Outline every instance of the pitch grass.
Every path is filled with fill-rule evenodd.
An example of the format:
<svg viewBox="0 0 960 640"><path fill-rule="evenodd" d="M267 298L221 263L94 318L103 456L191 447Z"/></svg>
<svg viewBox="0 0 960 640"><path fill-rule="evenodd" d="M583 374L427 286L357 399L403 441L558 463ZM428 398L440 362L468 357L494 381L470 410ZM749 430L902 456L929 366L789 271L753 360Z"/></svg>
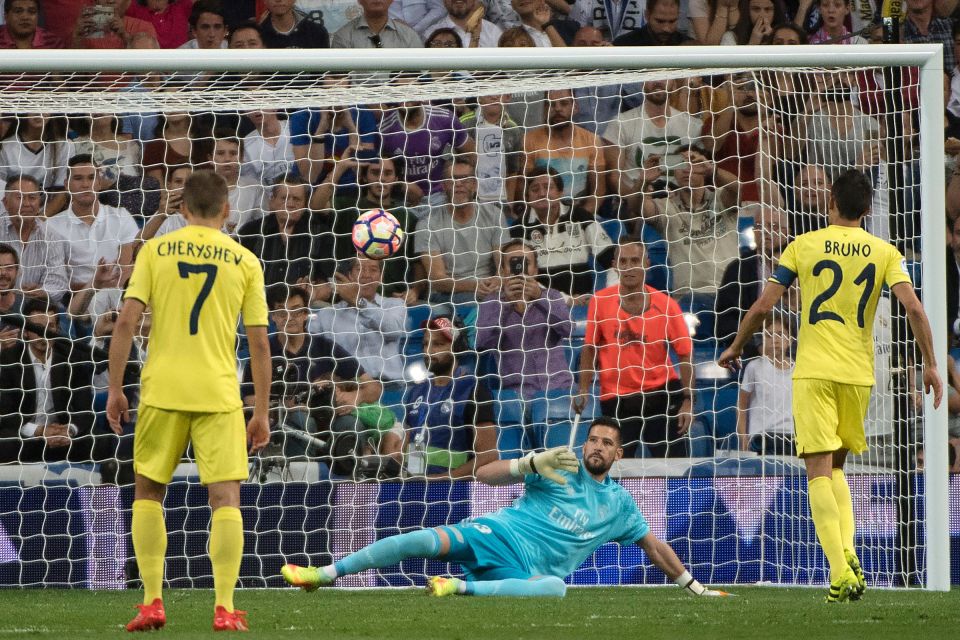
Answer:
<svg viewBox="0 0 960 640"><path fill-rule="evenodd" d="M692 598L673 588L631 588L569 589L566 599L428 598L416 590L339 591L330 589L308 594L289 589L245 591L237 594L237 606L248 611L254 637L320 640L382 638L392 640L515 640L528 638L605 640L662 638L812 640L816 638L931 639L957 637L960 591L938 593L870 590L863 602L828 605L822 602L826 589L787 589L767 587L737 587L737 598L719 599ZM4 590L0 590L0 638L47 635L64 639L126 636L123 626L135 612L131 606L139 601L140 592L94 592L75 590ZM169 621L162 638L190 638L211 636L212 592L203 590L174 590L164 594Z"/></svg>

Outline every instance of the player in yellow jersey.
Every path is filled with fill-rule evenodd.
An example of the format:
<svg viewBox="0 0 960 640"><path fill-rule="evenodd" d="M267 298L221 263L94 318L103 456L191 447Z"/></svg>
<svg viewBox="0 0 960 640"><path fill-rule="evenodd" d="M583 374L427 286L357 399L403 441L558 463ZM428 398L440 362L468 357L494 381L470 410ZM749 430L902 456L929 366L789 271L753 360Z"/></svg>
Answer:
<svg viewBox="0 0 960 640"><path fill-rule="evenodd" d="M134 330L148 307L152 314L150 349L142 372L140 409L134 435L135 496L132 519L133 544L144 587L144 602L137 616L126 626L129 631L156 629L166 624L161 592L167 540L162 505L166 487L188 444L192 443L202 483L207 486L212 513L209 550L214 576L215 599L214 630L248 630L244 612L233 610L233 591L238 578L243 546L243 525L240 510L240 481L248 477L247 451L261 449L269 440L268 409L270 366L263 272L258 258L220 230L229 212L227 185L221 177L210 171L197 171L187 180L182 197L182 212L189 226L147 242L139 252L110 344L107 418L114 432L121 433L121 421L129 421L128 404L122 388L122 376L129 357ZM241 312L249 341L255 390L255 408L253 418L245 425L236 368L235 341Z"/></svg>
<svg viewBox="0 0 960 640"><path fill-rule="evenodd" d="M866 586L854 547L855 526L850 491L842 469L848 452L859 453L867 447L863 427L874 380L873 320L882 287L887 285L903 306L923 359L923 382L926 392L933 391L935 407L942 399L942 382L937 370L929 322L915 293L902 256L894 246L862 230L861 223L872 203L872 184L860 171L850 170L837 177L831 188L830 227L798 236L783 252L778 265L757 302L749 309L731 346L720 356L719 365L737 369L742 349L793 281L798 278L803 306L793 381L793 412L797 453L804 459L807 473L809 502L818 538L829 562L831 581L827 602L860 598Z"/></svg>

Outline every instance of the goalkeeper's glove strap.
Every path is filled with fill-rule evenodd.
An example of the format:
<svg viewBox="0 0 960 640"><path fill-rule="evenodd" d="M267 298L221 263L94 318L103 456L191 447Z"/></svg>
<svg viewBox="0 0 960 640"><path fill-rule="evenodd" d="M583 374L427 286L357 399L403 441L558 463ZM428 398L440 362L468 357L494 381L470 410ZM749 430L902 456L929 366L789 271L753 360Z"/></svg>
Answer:
<svg viewBox="0 0 960 640"><path fill-rule="evenodd" d="M703 585L699 583L696 579L692 577L689 571L683 571L685 572L675 579L675 583L682 588L687 590L696 595L702 595L706 589Z"/></svg>
<svg viewBox="0 0 960 640"><path fill-rule="evenodd" d="M538 474L533 460L536 453L532 452L520 458L515 458L510 461L510 474L515 477L525 476L527 473Z"/></svg>

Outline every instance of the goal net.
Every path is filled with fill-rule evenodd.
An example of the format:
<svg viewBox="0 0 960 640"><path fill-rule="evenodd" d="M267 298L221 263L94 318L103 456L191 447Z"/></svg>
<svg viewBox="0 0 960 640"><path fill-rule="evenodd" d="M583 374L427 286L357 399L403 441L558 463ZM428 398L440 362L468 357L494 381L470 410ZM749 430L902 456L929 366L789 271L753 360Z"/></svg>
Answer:
<svg viewBox="0 0 960 640"><path fill-rule="evenodd" d="M210 168L228 181L231 209L223 230L262 259L271 321L271 444L252 459L242 498L246 542L240 580L245 587L279 586L282 563L324 565L387 535L479 516L509 504L523 487L489 487L471 480L477 465L552 445L582 448L591 421L602 415L620 420L627 452L611 473L633 495L651 526L704 583L823 584L829 576L810 518L802 461L794 453L790 379L800 313L813 305L791 289L746 352L744 371L730 374L715 363L793 236L827 226L830 182L849 169L861 170L875 186L867 230L897 246L930 314L939 355L944 356L943 178L937 62L938 48L798 48L789 65L768 50L739 47L736 53L704 48L676 53L458 52L457 59L399 59L276 52L258 62L155 56L94 66L90 57L0 63L0 585L117 588L139 585L130 539L132 448L137 412L118 438L105 425L106 351L138 247L183 227L182 189L191 172ZM944 569L948 535L960 535L957 475L948 508L946 421L921 394L920 357L898 302L882 293L874 326L876 381L865 426L868 449L847 464L857 523L856 548L871 586L946 586L960 576L957 563ZM187 449L166 495L167 579L171 586L210 587L213 579L206 551L209 512L192 451ZM640 548L603 545L569 579L574 584L655 584L667 582ZM352 235L359 214L381 208L394 215L405 238L393 256L379 262L359 254ZM413 585L459 567L419 560L341 580L343 586ZM151 355L148 313L124 375L128 397L137 406L140 368ZM644 306L613 311L614 329L602 321L603 301L639 280L649 293ZM239 394L251 405L250 353L241 327L236 351ZM597 349L596 377L581 374L584 343ZM189 368L194 354L185 340L181 366Z"/></svg>

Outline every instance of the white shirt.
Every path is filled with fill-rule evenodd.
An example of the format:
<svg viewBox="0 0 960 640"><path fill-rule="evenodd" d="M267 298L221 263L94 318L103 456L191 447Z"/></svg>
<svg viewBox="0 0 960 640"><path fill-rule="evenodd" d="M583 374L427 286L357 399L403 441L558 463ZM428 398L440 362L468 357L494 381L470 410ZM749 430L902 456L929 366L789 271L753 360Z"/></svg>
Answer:
<svg viewBox="0 0 960 640"><path fill-rule="evenodd" d="M627 175L631 180L637 180L640 172L639 168L647 157L654 155L661 156L661 166L668 171L682 159L675 153L681 146L691 144L700 138L703 128L703 121L685 112L674 109L668 105L665 114L666 123L664 127L656 126L642 105L621 114L606 127L603 136L608 141L621 147L626 161Z"/></svg>
<svg viewBox="0 0 960 640"><path fill-rule="evenodd" d="M375 295L374 301L360 300L357 307L349 306L344 300L332 306L318 309L310 320L309 331L314 334L329 336L338 345L353 356L372 378L387 381L403 380L405 359L401 353L402 342L405 335L406 305L402 300Z"/></svg>
<svg viewBox="0 0 960 640"><path fill-rule="evenodd" d="M101 316L120 309L122 302L123 290L118 288L108 288L98 290L94 293L88 308L88 313L90 317L91 326L95 328ZM109 373L106 368L93 376L93 382L96 392L108 388L109 378ZM91 335L90 342L92 346L104 348L107 346L105 337L98 337Z"/></svg>
<svg viewBox="0 0 960 640"><path fill-rule="evenodd" d="M503 29L485 19L481 21L481 28L478 46L482 48L496 48ZM471 40L471 35L453 22L449 15L440 20L426 30L427 35L440 28L450 28L457 32L462 42L463 48L469 48Z"/></svg>
<svg viewBox="0 0 960 640"><path fill-rule="evenodd" d="M52 358L41 360L35 356L32 350L27 347L27 352L34 370L34 374L36 382L36 413L30 421L24 423L21 429L21 434L25 437L34 437L38 427L42 425L46 425L50 422L49 417L54 411L50 378L50 370L52 363ZM76 429L71 429L72 433Z"/></svg>
<svg viewBox="0 0 960 640"><path fill-rule="evenodd" d="M535 28L525 24L521 24L522 28L530 35L537 47L551 47L553 46L548 36L544 30Z"/></svg>
<svg viewBox="0 0 960 640"><path fill-rule="evenodd" d="M200 49L198 40L195 38L186 42L178 47L178 49L189 49L196 50ZM221 42L220 49L228 49L228 44L226 38Z"/></svg>
<svg viewBox="0 0 960 640"><path fill-rule="evenodd" d="M250 178L241 176L236 186L229 189L228 194L230 212L227 222L227 227L232 230L238 229L246 223L252 220L259 219L263 214L264 189L258 182Z"/></svg>
<svg viewBox="0 0 960 640"><path fill-rule="evenodd" d="M873 339L875 351L874 373L876 382L872 391L864 428L865 436L870 437L892 435L894 430L894 413L893 382L891 372L891 353L892 337L891 302L889 296L881 295L878 302L874 323Z"/></svg>
<svg viewBox="0 0 960 640"><path fill-rule="evenodd" d="M261 133L255 129L244 137L244 151L241 175L260 184L265 185L271 184L276 178L286 173L294 164L295 160L290 140L289 121L280 121L281 131L274 143L270 143L262 137Z"/></svg>
<svg viewBox="0 0 960 640"><path fill-rule="evenodd" d="M761 356L748 362L744 370L741 391L753 394L747 412L748 435L752 436L768 432L783 433L793 433L792 398L792 379L793 365L786 369L779 368L765 356Z"/></svg>
<svg viewBox="0 0 960 640"><path fill-rule="evenodd" d="M41 148L36 152L32 151L15 136L0 142L0 177L6 179L15 174L24 174L32 177L39 181L42 187L47 188L64 185L66 182L69 147L66 142L43 142Z"/></svg>
<svg viewBox="0 0 960 640"><path fill-rule="evenodd" d="M125 209L99 204L98 212L92 224L88 225L75 214L72 207L48 219L47 226L67 241L66 261L70 282L74 284L86 284L92 282L99 259L116 263L122 246L134 242L139 230L131 214Z"/></svg>

